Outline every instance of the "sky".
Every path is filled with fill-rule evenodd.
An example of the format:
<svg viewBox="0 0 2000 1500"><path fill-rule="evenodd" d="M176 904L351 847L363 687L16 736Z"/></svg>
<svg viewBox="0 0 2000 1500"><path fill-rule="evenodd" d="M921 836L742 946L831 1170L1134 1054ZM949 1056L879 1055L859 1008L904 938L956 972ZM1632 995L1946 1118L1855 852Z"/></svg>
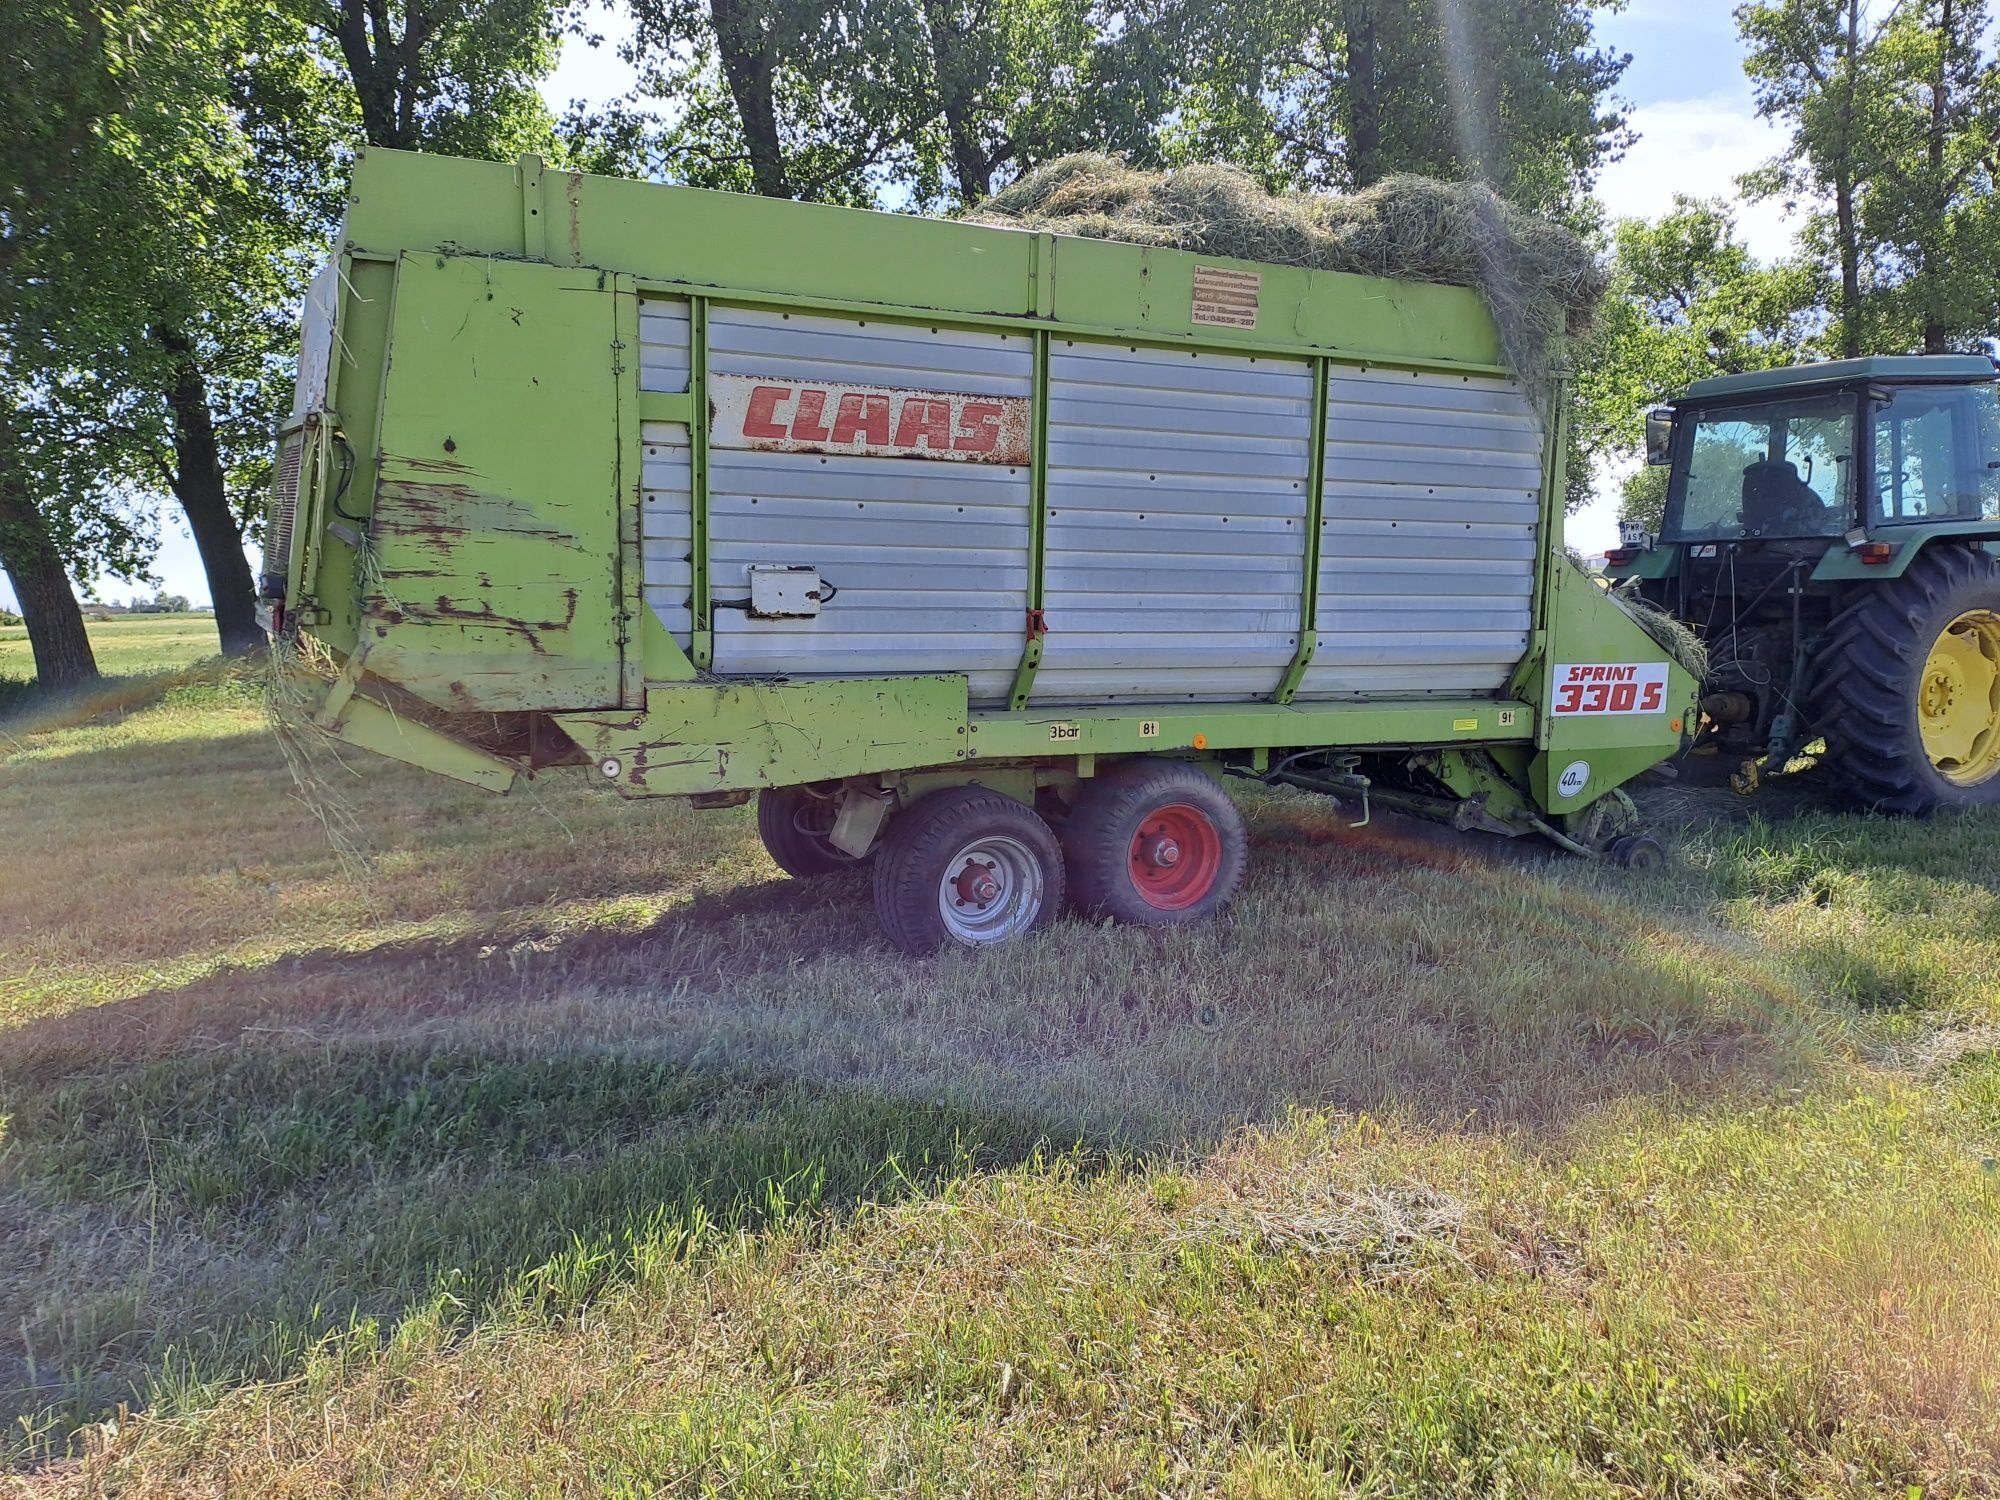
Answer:
<svg viewBox="0 0 2000 1500"><path fill-rule="evenodd" d="M1631 0L1622 10L1598 16L1601 43L1633 57L1620 87L1640 140L1601 174L1598 192L1613 217L1652 217L1667 209L1676 193L1737 200L1736 177L1777 154L1782 141L1774 127L1756 117L1728 0ZM594 49L572 38L543 91L557 111L576 98L607 100L628 89L632 75L610 45ZM162 547L154 568L165 590L204 604L208 596L197 553L183 526L171 518L162 525ZM1567 523L1566 542L1586 554L1599 552L1616 540L1616 474L1599 475L1598 496ZM1753 253L1773 259L1789 249L1795 227L1774 203L1738 203L1738 227ZM138 590L107 579L98 590L105 599L123 600ZM615 42L617 18L605 13L596 24ZM4 577L0 575L0 603L12 604Z"/></svg>

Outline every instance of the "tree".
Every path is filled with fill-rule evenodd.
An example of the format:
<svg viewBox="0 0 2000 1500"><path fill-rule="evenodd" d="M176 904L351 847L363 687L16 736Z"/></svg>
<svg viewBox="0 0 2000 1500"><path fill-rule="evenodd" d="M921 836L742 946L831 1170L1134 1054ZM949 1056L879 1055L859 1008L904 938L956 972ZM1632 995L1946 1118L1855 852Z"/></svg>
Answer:
<svg viewBox="0 0 2000 1500"><path fill-rule="evenodd" d="M1671 210L1656 221L1624 220L1612 232L1612 279L1593 339L1579 351L1575 419L1579 448L1599 468L1632 464L1641 454L1645 411L1677 397L1696 379L1790 364L1801 358L1819 332L1817 276L1799 263L1761 266L1738 238L1726 204L1677 196ZM1624 486L1626 517L1657 525L1664 496L1657 470L1640 469Z"/></svg>
<svg viewBox="0 0 2000 1500"><path fill-rule="evenodd" d="M818 201L872 203L888 195L921 208L978 202L1005 178L1072 150L1097 149L1150 157L1172 82L1170 61L1149 11L1104 0L850 0L829 7L796 0L632 0L638 31L629 57L643 68L641 94L664 103L672 124L647 131L630 109L588 121L597 139L620 142L623 158L676 181Z"/></svg>
<svg viewBox="0 0 2000 1500"><path fill-rule="evenodd" d="M65 398L78 373L100 369L142 310L134 291L147 277L146 179L161 159L176 160L187 143L188 121L181 105L187 43L198 27L195 15L173 6L27 0L10 17L0 75L0 111L10 124L0 135L0 463L0 553L28 626L40 682L58 690L89 680L97 670L68 573L101 564L130 576L142 530L109 477L92 469L93 456L67 440Z"/></svg>
<svg viewBox="0 0 2000 1500"><path fill-rule="evenodd" d="M1832 320L1824 347L1841 356L1914 348L1935 352L1974 345L1991 333L2000 304L2000 253L1995 250L1994 165L2000 118L2000 77L1984 43L1991 24L1985 0L1912 0L1866 8L1859 0L1764 0L1737 10L1760 112L1789 127L1785 154L1744 180L1748 190L1807 208L1803 242L1826 269Z"/></svg>
<svg viewBox="0 0 2000 1500"><path fill-rule="evenodd" d="M1395 172L1482 178L1515 202L1547 213L1574 207L1602 165L1630 140L1625 120L1609 95L1630 59L1595 46L1589 8L1573 0L1260 0L1221 8L1190 1L1175 14L1182 44L1201 59L1169 135L1179 159L1229 159L1254 167L1273 185L1339 191L1366 187Z"/></svg>
<svg viewBox="0 0 2000 1500"><path fill-rule="evenodd" d="M1910 0L1891 14L1869 57L1879 174L1859 206L1859 232L1886 270L1873 320L1898 346L1914 343L1930 354L1975 346L1996 331L1996 303L2000 303L2000 216L1994 209L1995 148L2000 146L2000 69L1981 49L1991 24L1985 0Z"/></svg>

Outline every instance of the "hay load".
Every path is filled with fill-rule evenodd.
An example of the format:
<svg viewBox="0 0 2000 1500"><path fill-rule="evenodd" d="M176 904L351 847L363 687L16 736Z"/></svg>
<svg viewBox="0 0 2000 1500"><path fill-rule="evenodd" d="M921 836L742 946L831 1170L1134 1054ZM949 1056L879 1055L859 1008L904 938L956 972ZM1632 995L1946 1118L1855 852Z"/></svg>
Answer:
<svg viewBox="0 0 2000 1500"><path fill-rule="evenodd" d="M1338 196L1265 192L1247 172L1225 165L1201 165L1165 172L1138 170L1111 156L1066 156L1024 176L981 205L973 217L980 221L1277 264L1470 287L1482 293L1495 318L1504 352L1538 407L1547 410L1563 338L1585 335L1606 284L1603 267L1576 234L1510 206L1483 184L1395 175L1361 192Z"/></svg>

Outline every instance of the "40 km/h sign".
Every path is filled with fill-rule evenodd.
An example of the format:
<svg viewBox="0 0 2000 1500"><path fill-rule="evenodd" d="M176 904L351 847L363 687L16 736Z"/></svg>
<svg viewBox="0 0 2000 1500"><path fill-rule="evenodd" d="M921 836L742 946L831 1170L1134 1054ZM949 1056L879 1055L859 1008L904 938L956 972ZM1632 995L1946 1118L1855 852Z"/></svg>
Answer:
<svg viewBox="0 0 2000 1500"><path fill-rule="evenodd" d="M1559 665L1554 668L1552 716L1624 714L1655 714L1665 711L1669 669L1665 662Z"/></svg>
<svg viewBox="0 0 2000 1500"><path fill-rule="evenodd" d="M711 445L728 448L1023 465L1030 461L1029 401L1025 398L721 375L709 377Z"/></svg>

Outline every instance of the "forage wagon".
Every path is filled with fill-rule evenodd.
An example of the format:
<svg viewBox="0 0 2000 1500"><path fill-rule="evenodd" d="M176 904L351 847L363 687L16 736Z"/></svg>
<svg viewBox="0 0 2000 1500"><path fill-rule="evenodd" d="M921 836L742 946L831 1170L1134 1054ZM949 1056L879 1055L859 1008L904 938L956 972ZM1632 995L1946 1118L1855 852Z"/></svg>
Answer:
<svg viewBox="0 0 2000 1500"><path fill-rule="evenodd" d="M1237 775L1409 810L1635 863L1656 856L1620 787L1682 745L1694 683L1631 614L1564 559L1560 543L1563 435L1510 372L1489 306L1474 289L1272 264L1052 232L784 202L500 164L368 150L357 160L343 232L307 303L295 408L280 437L263 587L272 631L316 730L496 791L562 766L631 798L681 796L708 807L751 799L775 862L800 878L869 860L883 927L906 950L1000 941L1044 924L1067 901L1130 922L1192 921L1227 901L1244 871L1246 834L1222 779Z"/></svg>

